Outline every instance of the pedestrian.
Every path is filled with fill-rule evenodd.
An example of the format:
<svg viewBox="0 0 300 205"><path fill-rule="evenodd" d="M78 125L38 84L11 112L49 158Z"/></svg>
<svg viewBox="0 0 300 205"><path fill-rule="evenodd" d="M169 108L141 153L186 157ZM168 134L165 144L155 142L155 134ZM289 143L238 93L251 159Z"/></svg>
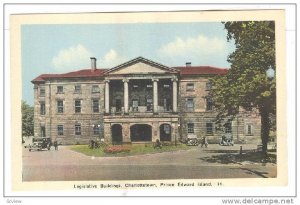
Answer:
<svg viewBox="0 0 300 205"><path fill-rule="evenodd" d="M58 143L55 139L54 144L55 150L58 150Z"/></svg>
<svg viewBox="0 0 300 205"><path fill-rule="evenodd" d="M156 139L156 141L154 145L154 148L158 148L162 149L162 145L159 139Z"/></svg>
<svg viewBox="0 0 300 205"><path fill-rule="evenodd" d="M201 146L202 148L204 144L206 149L208 146L207 138L208 137L204 136L202 137Z"/></svg>

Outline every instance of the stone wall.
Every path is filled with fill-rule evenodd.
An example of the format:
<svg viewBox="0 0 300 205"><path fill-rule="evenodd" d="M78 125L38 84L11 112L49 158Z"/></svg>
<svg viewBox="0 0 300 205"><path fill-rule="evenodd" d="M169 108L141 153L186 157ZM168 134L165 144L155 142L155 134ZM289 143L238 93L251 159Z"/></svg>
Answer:
<svg viewBox="0 0 300 205"><path fill-rule="evenodd" d="M82 80L77 79L72 81L70 80L59 81L59 80L48 82L40 85L36 85L34 90L35 94L35 104L34 109L35 119L34 126L35 136L39 136L41 132L41 125L45 125L46 132L46 136L54 140L56 139L64 144L78 144L87 143L92 138L103 137L103 124L104 102L104 84L99 80L90 79ZM58 113L57 108L57 101L62 99L64 106L64 113ZM93 111L92 102L94 99L99 101L99 112L94 113ZM46 115L40 115L40 101L45 101L46 109ZM75 113L75 100L81 100L81 113ZM81 124L81 135L75 135L75 124ZM58 135L57 125L64 125L64 131L63 135ZM39 90L41 86L45 86L45 97L39 97ZM100 134L94 135L93 126L97 125L100 124ZM99 85L99 92L92 92L92 85ZM75 85L81 85L81 92L75 92ZM57 86L63 86L63 93L57 93Z"/></svg>
<svg viewBox="0 0 300 205"><path fill-rule="evenodd" d="M204 136L206 136L209 143L219 143L222 136L225 132L224 124L226 123L228 119L224 119L220 124L216 123L216 118L217 114L216 110L207 110L206 98L208 95L207 84L209 77L204 76L202 77L188 77L181 79L179 86L179 102L181 133L181 137L184 141L189 135L196 135L199 139ZM236 143L260 143L260 117L256 111L248 112L241 110L241 112L238 116L231 120L231 127L233 138ZM187 109L187 98L192 98L194 102L194 112ZM212 129L213 133L208 135L207 130L206 123L212 123L213 127ZM188 133L188 123L194 123L194 133ZM194 90L187 90L187 84L194 84ZM251 133L247 133L248 126L251 126Z"/></svg>

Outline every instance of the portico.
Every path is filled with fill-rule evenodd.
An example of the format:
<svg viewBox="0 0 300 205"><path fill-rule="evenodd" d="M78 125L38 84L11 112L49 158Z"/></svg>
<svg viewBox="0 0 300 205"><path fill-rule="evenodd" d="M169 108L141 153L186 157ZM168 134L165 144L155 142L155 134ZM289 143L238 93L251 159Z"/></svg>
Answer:
<svg viewBox="0 0 300 205"><path fill-rule="evenodd" d="M108 115L116 115L114 114L125 115L135 113L151 113L155 114L165 112L177 112L177 100L178 96L177 91L177 78L174 76L165 76L163 77L151 77L153 78L142 77L110 78L105 81L105 114Z"/></svg>
<svg viewBox="0 0 300 205"><path fill-rule="evenodd" d="M148 60L143 58L138 58L118 66L107 71L105 78L105 108L104 125L105 136L110 142L120 138L111 135L122 135L122 143L131 142L139 142L154 141L157 139L168 141L174 141L175 135L174 125L177 129L178 119L177 109L178 87L178 71L160 64ZM161 139L159 135L163 135Z"/></svg>

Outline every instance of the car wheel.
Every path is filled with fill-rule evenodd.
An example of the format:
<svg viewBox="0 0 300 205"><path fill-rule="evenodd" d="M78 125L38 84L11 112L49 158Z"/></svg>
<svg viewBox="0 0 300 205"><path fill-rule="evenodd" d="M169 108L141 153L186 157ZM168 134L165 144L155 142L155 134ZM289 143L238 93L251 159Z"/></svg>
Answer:
<svg viewBox="0 0 300 205"><path fill-rule="evenodd" d="M29 149L29 152L31 152L31 149Z"/></svg>

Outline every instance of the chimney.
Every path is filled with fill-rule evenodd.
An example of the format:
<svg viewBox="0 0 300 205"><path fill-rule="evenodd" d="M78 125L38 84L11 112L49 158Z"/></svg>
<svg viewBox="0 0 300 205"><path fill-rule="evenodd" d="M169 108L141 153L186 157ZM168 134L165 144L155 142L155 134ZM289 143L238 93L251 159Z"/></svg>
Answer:
<svg viewBox="0 0 300 205"><path fill-rule="evenodd" d="M191 67L191 62L186 62L186 67Z"/></svg>
<svg viewBox="0 0 300 205"><path fill-rule="evenodd" d="M94 57L90 57L91 61L91 70L93 73L96 69L96 60L98 60Z"/></svg>

